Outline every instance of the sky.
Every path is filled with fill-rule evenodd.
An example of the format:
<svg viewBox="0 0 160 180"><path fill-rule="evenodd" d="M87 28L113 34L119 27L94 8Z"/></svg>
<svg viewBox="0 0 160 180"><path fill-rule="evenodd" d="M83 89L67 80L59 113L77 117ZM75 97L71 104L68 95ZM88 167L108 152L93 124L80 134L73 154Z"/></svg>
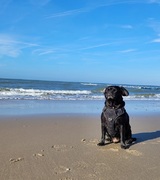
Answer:
<svg viewBox="0 0 160 180"><path fill-rule="evenodd" d="M91 82L99 82L119 84L133 84L160 85L160 0L69 0L0 0L0 78L32 79L41 80Z"/></svg>

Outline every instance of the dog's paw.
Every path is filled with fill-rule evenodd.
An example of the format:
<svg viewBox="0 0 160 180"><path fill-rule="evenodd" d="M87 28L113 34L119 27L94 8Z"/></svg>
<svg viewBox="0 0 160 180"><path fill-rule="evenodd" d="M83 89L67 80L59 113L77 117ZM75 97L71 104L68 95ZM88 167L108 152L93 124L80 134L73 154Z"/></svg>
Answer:
<svg viewBox="0 0 160 180"><path fill-rule="evenodd" d="M128 149L128 145L121 145L121 148L124 149Z"/></svg>
<svg viewBox="0 0 160 180"><path fill-rule="evenodd" d="M104 142L100 142L96 145L100 146L104 146L106 144Z"/></svg>
<svg viewBox="0 0 160 180"><path fill-rule="evenodd" d="M135 142L137 139L138 138L132 138L132 142Z"/></svg>
<svg viewBox="0 0 160 180"><path fill-rule="evenodd" d="M128 145L131 145L133 143L138 139L135 138L131 138L127 140L124 142Z"/></svg>

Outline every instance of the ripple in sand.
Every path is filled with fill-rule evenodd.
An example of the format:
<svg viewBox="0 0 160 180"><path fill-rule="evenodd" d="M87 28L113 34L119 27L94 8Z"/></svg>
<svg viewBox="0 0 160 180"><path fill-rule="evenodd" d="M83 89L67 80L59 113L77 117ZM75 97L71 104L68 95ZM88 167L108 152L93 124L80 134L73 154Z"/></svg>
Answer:
<svg viewBox="0 0 160 180"><path fill-rule="evenodd" d="M94 170L95 174L99 174L100 172L103 173L103 172L106 173L106 171L111 170L111 168L108 164L102 163L96 163L95 166Z"/></svg>
<svg viewBox="0 0 160 180"><path fill-rule="evenodd" d="M90 166L85 162L83 161L78 161L80 162L76 162L73 164L74 168L79 169L85 169Z"/></svg>

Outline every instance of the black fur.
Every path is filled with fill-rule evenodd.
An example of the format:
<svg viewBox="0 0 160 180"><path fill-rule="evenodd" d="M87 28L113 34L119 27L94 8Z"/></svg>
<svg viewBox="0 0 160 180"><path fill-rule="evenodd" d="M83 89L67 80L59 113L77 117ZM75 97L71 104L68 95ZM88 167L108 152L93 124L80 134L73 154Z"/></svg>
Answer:
<svg viewBox="0 0 160 180"><path fill-rule="evenodd" d="M116 142L114 141L119 142L119 140L121 144L121 148L127 149L134 141L136 141L136 138L132 138L131 126L130 125L129 120L129 116L126 111L124 107L125 107L125 103L122 96L127 96L130 94L129 93L124 87L114 86L110 86L105 89L104 94L106 100L105 101L105 105L102 112L101 117L101 127L102 135L100 143L97 144L100 146L106 145L106 140L110 142L108 143ZM107 138L106 136L107 134Z"/></svg>

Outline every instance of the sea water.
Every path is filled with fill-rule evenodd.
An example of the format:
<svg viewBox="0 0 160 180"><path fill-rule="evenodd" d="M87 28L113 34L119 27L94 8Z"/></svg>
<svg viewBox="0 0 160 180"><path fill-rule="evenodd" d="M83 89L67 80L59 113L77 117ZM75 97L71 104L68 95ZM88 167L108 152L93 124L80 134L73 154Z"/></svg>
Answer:
<svg viewBox="0 0 160 180"><path fill-rule="evenodd" d="M112 84L108 83L74 82L50 81L31 80L9 79L0 79L0 115L26 114L63 113L93 113L100 114L104 105L104 99L103 91L107 86L112 85L116 85L125 87L129 92L129 96L123 97L126 104L126 109L131 113L141 112L150 113L155 113L159 112L160 108L160 86L146 85Z"/></svg>

